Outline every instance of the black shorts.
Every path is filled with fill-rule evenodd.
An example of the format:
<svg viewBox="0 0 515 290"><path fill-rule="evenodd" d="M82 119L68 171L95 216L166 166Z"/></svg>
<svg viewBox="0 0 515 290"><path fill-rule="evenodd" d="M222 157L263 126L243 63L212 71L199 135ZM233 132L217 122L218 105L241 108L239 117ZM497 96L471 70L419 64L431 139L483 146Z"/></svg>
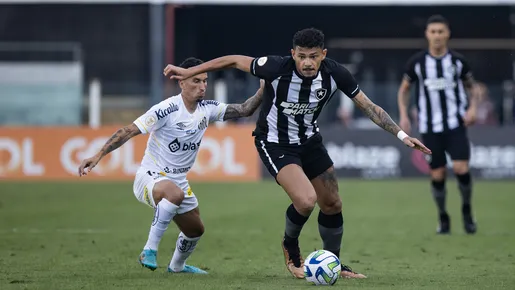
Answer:
<svg viewBox="0 0 515 290"><path fill-rule="evenodd" d="M276 178L279 171L288 164L298 164L302 169L310 181L324 172L331 167L333 163L322 141L322 137L320 134L316 134L303 144L299 145L271 143L258 137L255 138L255 145L263 163L273 177Z"/></svg>
<svg viewBox="0 0 515 290"><path fill-rule="evenodd" d="M421 134L422 142L432 151L432 155L430 155L429 164L432 170L433 169L445 167L447 163L446 152L450 155L451 160L466 161L470 160L470 143L467 134L466 128L462 127L458 128L441 133L431 133Z"/></svg>

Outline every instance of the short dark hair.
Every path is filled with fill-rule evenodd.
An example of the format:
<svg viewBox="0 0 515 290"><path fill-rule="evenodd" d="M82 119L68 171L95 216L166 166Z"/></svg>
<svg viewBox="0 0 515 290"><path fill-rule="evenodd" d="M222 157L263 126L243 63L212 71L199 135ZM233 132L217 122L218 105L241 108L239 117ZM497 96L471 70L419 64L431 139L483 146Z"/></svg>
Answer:
<svg viewBox="0 0 515 290"><path fill-rule="evenodd" d="M186 69L192 67L199 65L203 63L203 61L197 58L193 57L190 57L186 59L178 66Z"/></svg>
<svg viewBox="0 0 515 290"><path fill-rule="evenodd" d="M441 15L433 15L429 17L426 23L426 27L430 25L431 24L435 23L439 23L444 24L449 28L449 23L447 19Z"/></svg>
<svg viewBox="0 0 515 290"><path fill-rule="evenodd" d="M307 28L296 32L293 38L293 48L298 47L296 46L307 48L324 48L324 39L325 37L322 31L314 28Z"/></svg>

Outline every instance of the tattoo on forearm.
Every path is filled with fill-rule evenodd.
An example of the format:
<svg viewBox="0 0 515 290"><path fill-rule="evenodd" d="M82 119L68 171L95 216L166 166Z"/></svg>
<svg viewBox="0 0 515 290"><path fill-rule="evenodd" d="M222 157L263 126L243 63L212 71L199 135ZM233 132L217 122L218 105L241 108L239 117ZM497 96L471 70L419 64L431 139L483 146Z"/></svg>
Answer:
<svg viewBox="0 0 515 290"><path fill-rule="evenodd" d="M363 98L355 98L353 99L355 103L364 113L366 115L376 124L385 130L395 135L401 130L399 126L393 121L386 111L369 100L365 95Z"/></svg>
<svg viewBox="0 0 515 290"><path fill-rule="evenodd" d="M111 136L100 151L101 152L101 156L104 156L115 150L121 146L131 138L135 136L139 133L139 129L136 126L132 125L131 126L127 126L120 129Z"/></svg>
<svg viewBox="0 0 515 290"><path fill-rule="evenodd" d="M243 112L243 108L242 104L229 104L226 109L224 116L224 120L232 119L241 117Z"/></svg>
<svg viewBox="0 0 515 290"><path fill-rule="evenodd" d="M334 171L332 170L330 171L326 171L322 173L319 177L320 177L323 183L325 188L329 190L331 192L338 192L339 188L338 189L338 184L336 176Z"/></svg>
<svg viewBox="0 0 515 290"><path fill-rule="evenodd" d="M227 108L224 116L224 120L243 117L247 117L252 115L254 113L261 103L262 99L260 95L254 95L254 96L248 99L242 104L230 104Z"/></svg>
<svg viewBox="0 0 515 290"><path fill-rule="evenodd" d="M244 115L249 116L251 116L257 109L261 104L262 100L262 96L260 95L254 95L254 96L250 98L243 104L244 110Z"/></svg>

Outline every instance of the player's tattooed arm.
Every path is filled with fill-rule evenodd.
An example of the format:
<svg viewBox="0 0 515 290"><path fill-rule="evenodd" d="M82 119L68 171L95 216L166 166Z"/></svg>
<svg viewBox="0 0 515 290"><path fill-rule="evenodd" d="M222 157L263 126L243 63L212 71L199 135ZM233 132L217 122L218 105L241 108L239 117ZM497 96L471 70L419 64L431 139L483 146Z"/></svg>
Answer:
<svg viewBox="0 0 515 290"><path fill-rule="evenodd" d="M88 174L100 161L104 156L120 147L126 142L133 137L139 135L141 132L135 124L131 124L120 129L111 136L100 151L94 156L90 158L84 159L78 169L79 176L83 176Z"/></svg>
<svg viewBox="0 0 515 290"><path fill-rule="evenodd" d="M134 124L129 125L124 127L118 130L110 137L102 148L97 155L101 158L120 147L130 139L135 136L142 134L138 127Z"/></svg>
<svg viewBox="0 0 515 290"><path fill-rule="evenodd" d="M396 136L401 129L391 118L386 111L379 106L375 104L362 92L361 92L352 99L356 106L360 108L364 113L366 115L376 124L385 130Z"/></svg>
<svg viewBox="0 0 515 290"><path fill-rule="evenodd" d="M230 119L238 118L243 117L248 117L252 115L257 109L260 105L262 101L264 86L264 82L262 79L260 87L253 97L251 97L241 104L229 104L226 109L224 116L224 121Z"/></svg>
<svg viewBox="0 0 515 290"><path fill-rule="evenodd" d="M373 103L362 91L352 99L356 106L360 108L373 122L385 130L389 132L394 135L397 135L401 130L401 129L382 108ZM404 136L402 140L403 143L410 147L420 151L426 154L432 154L431 150L429 149L417 139L408 136Z"/></svg>
<svg viewBox="0 0 515 290"><path fill-rule="evenodd" d="M259 106L261 103L261 99L258 95L254 95L254 96L248 99L242 104L229 104L224 115L224 121L226 120L244 117L248 117L252 115Z"/></svg>
<svg viewBox="0 0 515 290"><path fill-rule="evenodd" d="M141 132L135 124L131 124L122 128L121 128L114 133L108 140L100 151L99 153L102 157L106 155L120 147L130 139L135 136L139 135Z"/></svg>

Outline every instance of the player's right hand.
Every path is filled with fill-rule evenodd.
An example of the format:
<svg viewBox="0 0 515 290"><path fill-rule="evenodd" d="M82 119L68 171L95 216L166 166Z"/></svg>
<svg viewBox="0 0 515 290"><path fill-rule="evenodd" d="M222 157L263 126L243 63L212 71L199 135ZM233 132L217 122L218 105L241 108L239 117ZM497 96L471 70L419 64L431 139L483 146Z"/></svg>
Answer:
<svg viewBox="0 0 515 290"><path fill-rule="evenodd" d="M98 163L100 160L101 159L96 156L93 156L93 157L83 160L78 170L79 176L83 176L88 174Z"/></svg>
<svg viewBox="0 0 515 290"><path fill-rule="evenodd" d="M411 132L411 123L408 117L401 117L399 123L400 128L405 132L408 134L412 133Z"/></svg>
<svg viewBox="0 0 515 290"><path fill-rule="evenodd" d="M170 64L166 66L164 70L164 75L169 77L171 79L183 80L189 78L188 71L189 73L188 69L186 69L176 66Z"/></svg>
<svg viewBox="0 0 515 290"><path fill-rule="evenodd" d="M422 143L422 142L415 138L411 137L408 136L403 139L403 143L409 147L420 151L426 154L431 155L432 153L433 152Z"/></svg>

